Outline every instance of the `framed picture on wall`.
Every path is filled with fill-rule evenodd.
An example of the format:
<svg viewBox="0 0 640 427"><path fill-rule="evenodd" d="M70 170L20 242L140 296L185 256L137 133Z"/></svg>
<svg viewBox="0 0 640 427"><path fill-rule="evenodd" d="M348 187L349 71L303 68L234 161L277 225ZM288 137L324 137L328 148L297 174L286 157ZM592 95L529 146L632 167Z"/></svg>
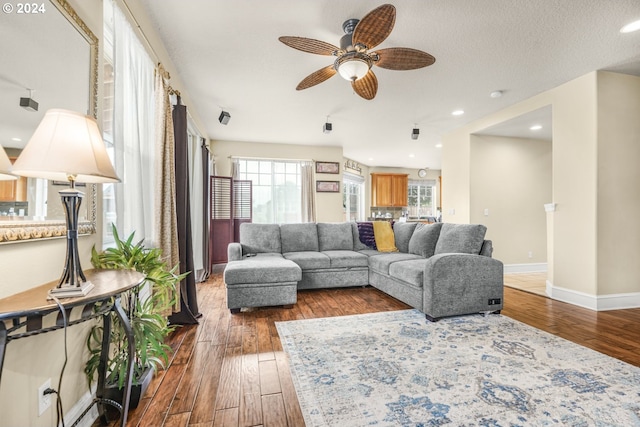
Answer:
<svg viewBox="0 0 640 427"><path fill-rule="evenodd" d="M337 174L339 174L339 163L337 162L316 162L316 173Z"/></svg>
<svg viewBox="0 0 640 427"><path fill-rule="evenodd" d="M316 191L319 192L340 192L340 182L338 181L316 181Z"/></svg>

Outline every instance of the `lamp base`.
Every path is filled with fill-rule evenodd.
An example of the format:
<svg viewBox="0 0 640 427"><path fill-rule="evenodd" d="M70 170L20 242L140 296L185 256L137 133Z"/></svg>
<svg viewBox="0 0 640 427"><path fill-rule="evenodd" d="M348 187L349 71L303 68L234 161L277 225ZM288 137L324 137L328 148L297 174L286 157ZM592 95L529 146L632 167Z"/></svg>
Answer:
<svg viewBox="0 0 640 427"><path fill-rule="evenodd" d="M80 283L80 286L74 286L66 285L52 289L49 291L47 299L53 299L53 295L57 298L69 298L85 296L94 288L94 284L88 281Z"/></svg>

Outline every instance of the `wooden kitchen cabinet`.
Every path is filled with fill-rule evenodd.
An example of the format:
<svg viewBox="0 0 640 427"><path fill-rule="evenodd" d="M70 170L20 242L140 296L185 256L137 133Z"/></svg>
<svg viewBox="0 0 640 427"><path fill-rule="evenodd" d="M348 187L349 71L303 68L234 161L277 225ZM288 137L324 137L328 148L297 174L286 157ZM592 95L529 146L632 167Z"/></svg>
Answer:
<svg viewBox="0 0 640 427"><path fill-rule="evenodd" d="M27 201L27 177L20 177L16 180L12 180L0 181L0 201ZM17 159L14 157L10 157L11 164Z"/></svg>
<svg viewBox="0 0 640 427"><path fill-rule="evenodd" d="M408 174L377 173L371 173L372 190L371 205L375 207L403 207L408 205Z"/></svg>

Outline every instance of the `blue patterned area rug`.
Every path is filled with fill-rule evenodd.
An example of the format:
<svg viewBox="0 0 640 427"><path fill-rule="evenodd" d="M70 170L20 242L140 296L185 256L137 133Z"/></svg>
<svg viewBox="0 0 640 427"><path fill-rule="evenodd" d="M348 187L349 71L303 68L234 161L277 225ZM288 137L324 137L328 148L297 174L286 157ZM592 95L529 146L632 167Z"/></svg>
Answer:
<svg viewBox="0 0 640 427"><path fill-rule="evenodd" d="M640 426L640 369L628 364L500 315L476 315L451 318L430 324L417 309L392 312L281 322L276 323L284 349L289 354L292 377L307 427L316 426L550 426Z"/></svg>

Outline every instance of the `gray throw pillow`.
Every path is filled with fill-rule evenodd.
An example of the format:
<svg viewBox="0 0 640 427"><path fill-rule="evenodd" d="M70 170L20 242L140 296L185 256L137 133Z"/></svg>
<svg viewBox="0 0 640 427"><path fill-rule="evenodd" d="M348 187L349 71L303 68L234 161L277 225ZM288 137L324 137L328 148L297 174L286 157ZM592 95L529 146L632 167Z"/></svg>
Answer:
<svg viewBox="0 0 640 427"><path fill-rule="evenodd" d="M408 253L409 242L414 231L416 227L417 223L413 222L395 222L393 226L395 245L400 252L404 253Z"/></svg>
<svg viewBox="0 0 640 427"><path fill-rule="evenodd" d="M411 254L417 255L428 258L434 255L435 250L443 223L436 223L430 224L418 223L410 239L408 247L408 252Z"/></svg>
<svg viewBox="0 0 640 427"><path fill-rule="evenodd" d="M458 253L479 254L483 243L487 228L483 225L479 224L456 224L444 223L436 247L435 254L448 253Z"/></svg>

